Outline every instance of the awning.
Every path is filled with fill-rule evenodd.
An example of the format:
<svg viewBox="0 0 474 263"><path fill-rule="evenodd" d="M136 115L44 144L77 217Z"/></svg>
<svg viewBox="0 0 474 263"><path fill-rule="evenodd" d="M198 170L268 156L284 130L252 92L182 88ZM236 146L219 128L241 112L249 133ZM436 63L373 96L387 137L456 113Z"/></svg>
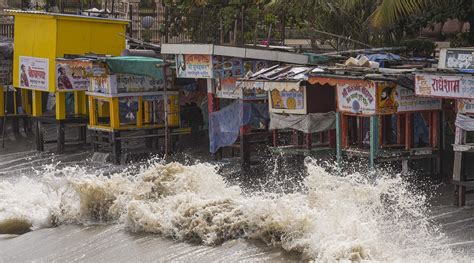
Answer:
<svg viewBox="0 0 474 263"><path fill-rule="evenodd" d="M300 88L300 81L296 82L292 82L274 81L265 82L264 90L274 90L276 89L280 91L289 91L294 90L298 91Z"/></svg>
<svg viewBox="0 0 474 263"><path fill-rule="evenodd" d="M109 69L112 73L119 73L137 75L141 75L146 76L157 79L164 79L163 67L158 67L164 64L163 60L155 58L147 57L129 56L121 56L119 57L115 57L105 58L106 62Z"/></svg>
<svg viewBox="0 0 474 263"><path fill-rule="evenodd" d="M354 78L341 77L323 76L313 76L309 77L308 82L313 85L317 84L324 85L328 84L332 86L343 85L347 84L352 85L357 85L368 86L368 81L364 79L358 78L360 79Z"/></svg>
<svg viewBox="0 0 474 263"><path fill-rule="evenodd" d="M474 131L474 118L468 115L466 115L458 113L455 122L455 126L460 128L465 131Z"/></svg>

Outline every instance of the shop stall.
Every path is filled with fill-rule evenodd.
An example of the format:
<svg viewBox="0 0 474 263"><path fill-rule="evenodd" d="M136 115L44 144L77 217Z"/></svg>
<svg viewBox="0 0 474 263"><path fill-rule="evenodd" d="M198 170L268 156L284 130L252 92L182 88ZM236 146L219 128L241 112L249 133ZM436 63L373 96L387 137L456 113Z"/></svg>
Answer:
<svg viewBox="0 0 474 263"><path fill-rule="evenodd" d="M472 165L468 165L472 160L474 149L473 138L474 124L472 116L474 116L474 75L462 71L469 70L469 66L467 66L462 70L455 68L449 69L427 70L417 72L416 77L416 94L420 96L447 99L453 99L456 101L457 115L455 122L455 137L453 146L454 154L454 164L452 182L455 186L455 204L461 207L465 205L466 194L470 194L474 193L474 177L469 176L472 172ZM449 62L444 65L454 67L453 59L462 52L458 50L458 52L449 53L444 52L444 56Z"/></svg>
<svg viewBox="0 0 474 263"><path fill-rule="evenodd" d="M270 116L269 129L272 133L272 144L271 151L278 153L283 153L295 155L317 155L321 153L327 153L331 151L331 147L335 149L335 92L333 87L321 85L312 85L307 82L309 74L314 71L321 71L320 69L303 66L291 65L293 66L286 66L272 67L255 74L248 79L242 80L243 83L251 87L256 85L252 83L258 83L262 90L268 92L269 118ZM317 135L318 140L314 140Z"/></svg>
<svg viewBox="0 0 474 263"><path fill-rule="evenodd" d="M200 44L163 44L161 54L174 54L176 61L176 77L181 78L206 79L208 89L207 93L209 124L210 152L219 158L222 154L222 149L227 147L240 150L242 168L246 169L251 166L251 150L260 144L268 144L271 140L271 135L268 131L268 107L266 101L268 97L267 92L262 90L259 82L239 82L240 79L273 65L284 63L304 64L308 63L308 57L304 55L273 50Z"/></svg>
<svg viewBox="0 0 474 263"><path fill-rule="evenodd" d="M325 72L312 74L309 79L309 83L333 86L336 91L337 108L336 119L336 152L338 163L342 162L343 158L368 158L370 167L374 168L378 164L390 162L395 163L400 163L404 173L408 170L409 162L416 160L426 160L432 173L437 174L439 170L439 136L441 100L434 98L423 98L415 96L413 75L410 70L377 69L367 70L343 68L344 69L329 69Z"/></svg>
<svg viewBox="0 0 474 263"><path fill-rule="evenodd" d="M89 103L89 123L88 128L91 134L91 141L94 151L110 150L113 162L120 163L123 153L132 154L143 152L158 151L162 150L168 154L171 150L172 143L179 135L190 134L190 128L180 128L179 93L174 87L174 78L168 65L161 59L142 57L110 57L92 61L93 75L90 79L91 84L87 92ZM141 141L148 149L137 148L137 141ZM159 147L162 140L163 149Z"/></svg>
<svg viewBox="0 0 474 263"><path fill-rule="evenodd" d="M65 135L66 127L79 127L79 144L84 144L86 140L87 111L85 90L87 89L87 80L81 62L68 60L69 58L91 53L100 54L119 55L125 47L124 35L128 21L115 19L58 14L34 11L7 10L7 12L15 17L14 53L13 66L13 87L21 90L22 97L21 102L22 109L36 120L37 149L43 151L45 143L56 143L58 152L63 151L66 142ZM56 125L57 136L51 140L44 138L44 125Z"/></svg>

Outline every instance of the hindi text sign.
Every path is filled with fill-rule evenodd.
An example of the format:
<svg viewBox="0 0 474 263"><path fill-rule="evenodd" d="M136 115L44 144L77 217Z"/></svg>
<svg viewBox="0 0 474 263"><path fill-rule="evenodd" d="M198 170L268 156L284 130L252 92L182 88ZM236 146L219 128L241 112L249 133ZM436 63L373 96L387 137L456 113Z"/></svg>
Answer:
<svg viewBox="0 0 474 263"><path fill-rule="evenodd" d="M19 78L20 88L32 89L35 90L48 91L49 85L49 60L45 58L30 57L24 56L19 56Z"/></svg>
<svg viewBox="0 0 474 263"><path fill-rule="evenodd" d="M186 54L177 54L176 57L176 72L178 78L213 78L212 55Z"/></svg>
<svg viewBox="0 0 474 263"><path fill-rule="evenodd" d="M349 84L337 85L338 105L339 111L343 112L347 112L365 114L374 114L376 106L375 97L375 87L367 83L366 85L362 84Z"/></svg>
<svg viewBox="0 0 474 263"><path fill-rule="evenodd" d="M416 74L415 79L415 90L416 94L422 96L426 96L446 98L461 98L474 99L474 77L470 75L462 74L449 75L447 74Z"/></svg>

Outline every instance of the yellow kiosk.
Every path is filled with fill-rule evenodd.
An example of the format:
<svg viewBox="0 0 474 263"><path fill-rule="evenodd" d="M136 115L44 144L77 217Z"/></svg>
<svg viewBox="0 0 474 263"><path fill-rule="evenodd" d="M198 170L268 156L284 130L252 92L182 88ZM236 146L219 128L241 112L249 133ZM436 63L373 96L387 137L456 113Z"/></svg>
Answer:
<svg viewBox="0 0 474 263"><path fill-rule="evenodd" d="M96 60L92 62L93 73L90 79L89 89L87 93L89 102L89 123L88 127L94 152L110 150L112 162L118 163L127 159L125 154L149 153L159 149L160 140L164 141L162 145L165 153L169 153L173 142L179 135L190 134L190 128L180 128L179 91L173 88L174 76L166 63L161 59L146 57L108 57ZM148 149L141 150L141 140Z"/></svg>
<svg viewBox="0 0 474 263"><path fill-rule="evenodd" d="M44 150L44 143L55 142L59 152L64 150L65 136L65 125L71 124L80 126L80 142L85 143L86 138L85 134L87 122L87 115L86 98L84 85L75 85L76 73L68 83L60 80L67 79L63 75L67 74L66 69L60 66L57 59L66 57L70 55L76 55L91 53L98 54L119 55L125 47L125 39L121 35L125 34L128 21L124 20L61 14L32 11L5 10L15 17L13 80L13 87L21 89L23 109L36 120L37 147L40 151ZM49 141L43 140L42 124L57 124L57 140ZM47 102L43 98L45 93L55 95L55 111L47 115L44 111ZM73 112L67 112L66 97L68 93L74 95ZM31 100L28 99L28 93L32 93Z"/></svg>

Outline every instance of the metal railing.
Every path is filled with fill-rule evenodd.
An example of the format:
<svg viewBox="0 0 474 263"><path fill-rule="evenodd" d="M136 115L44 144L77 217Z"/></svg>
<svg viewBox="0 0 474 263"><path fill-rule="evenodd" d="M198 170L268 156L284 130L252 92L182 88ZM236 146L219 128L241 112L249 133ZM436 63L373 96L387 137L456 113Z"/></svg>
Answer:
<svg viewBox="0 0 474 263"><path fill-rule="evenodd" d="M9 15L0 15L0 36L8 38L13 38L14 32L14 26L13 17Z"/></svg>

